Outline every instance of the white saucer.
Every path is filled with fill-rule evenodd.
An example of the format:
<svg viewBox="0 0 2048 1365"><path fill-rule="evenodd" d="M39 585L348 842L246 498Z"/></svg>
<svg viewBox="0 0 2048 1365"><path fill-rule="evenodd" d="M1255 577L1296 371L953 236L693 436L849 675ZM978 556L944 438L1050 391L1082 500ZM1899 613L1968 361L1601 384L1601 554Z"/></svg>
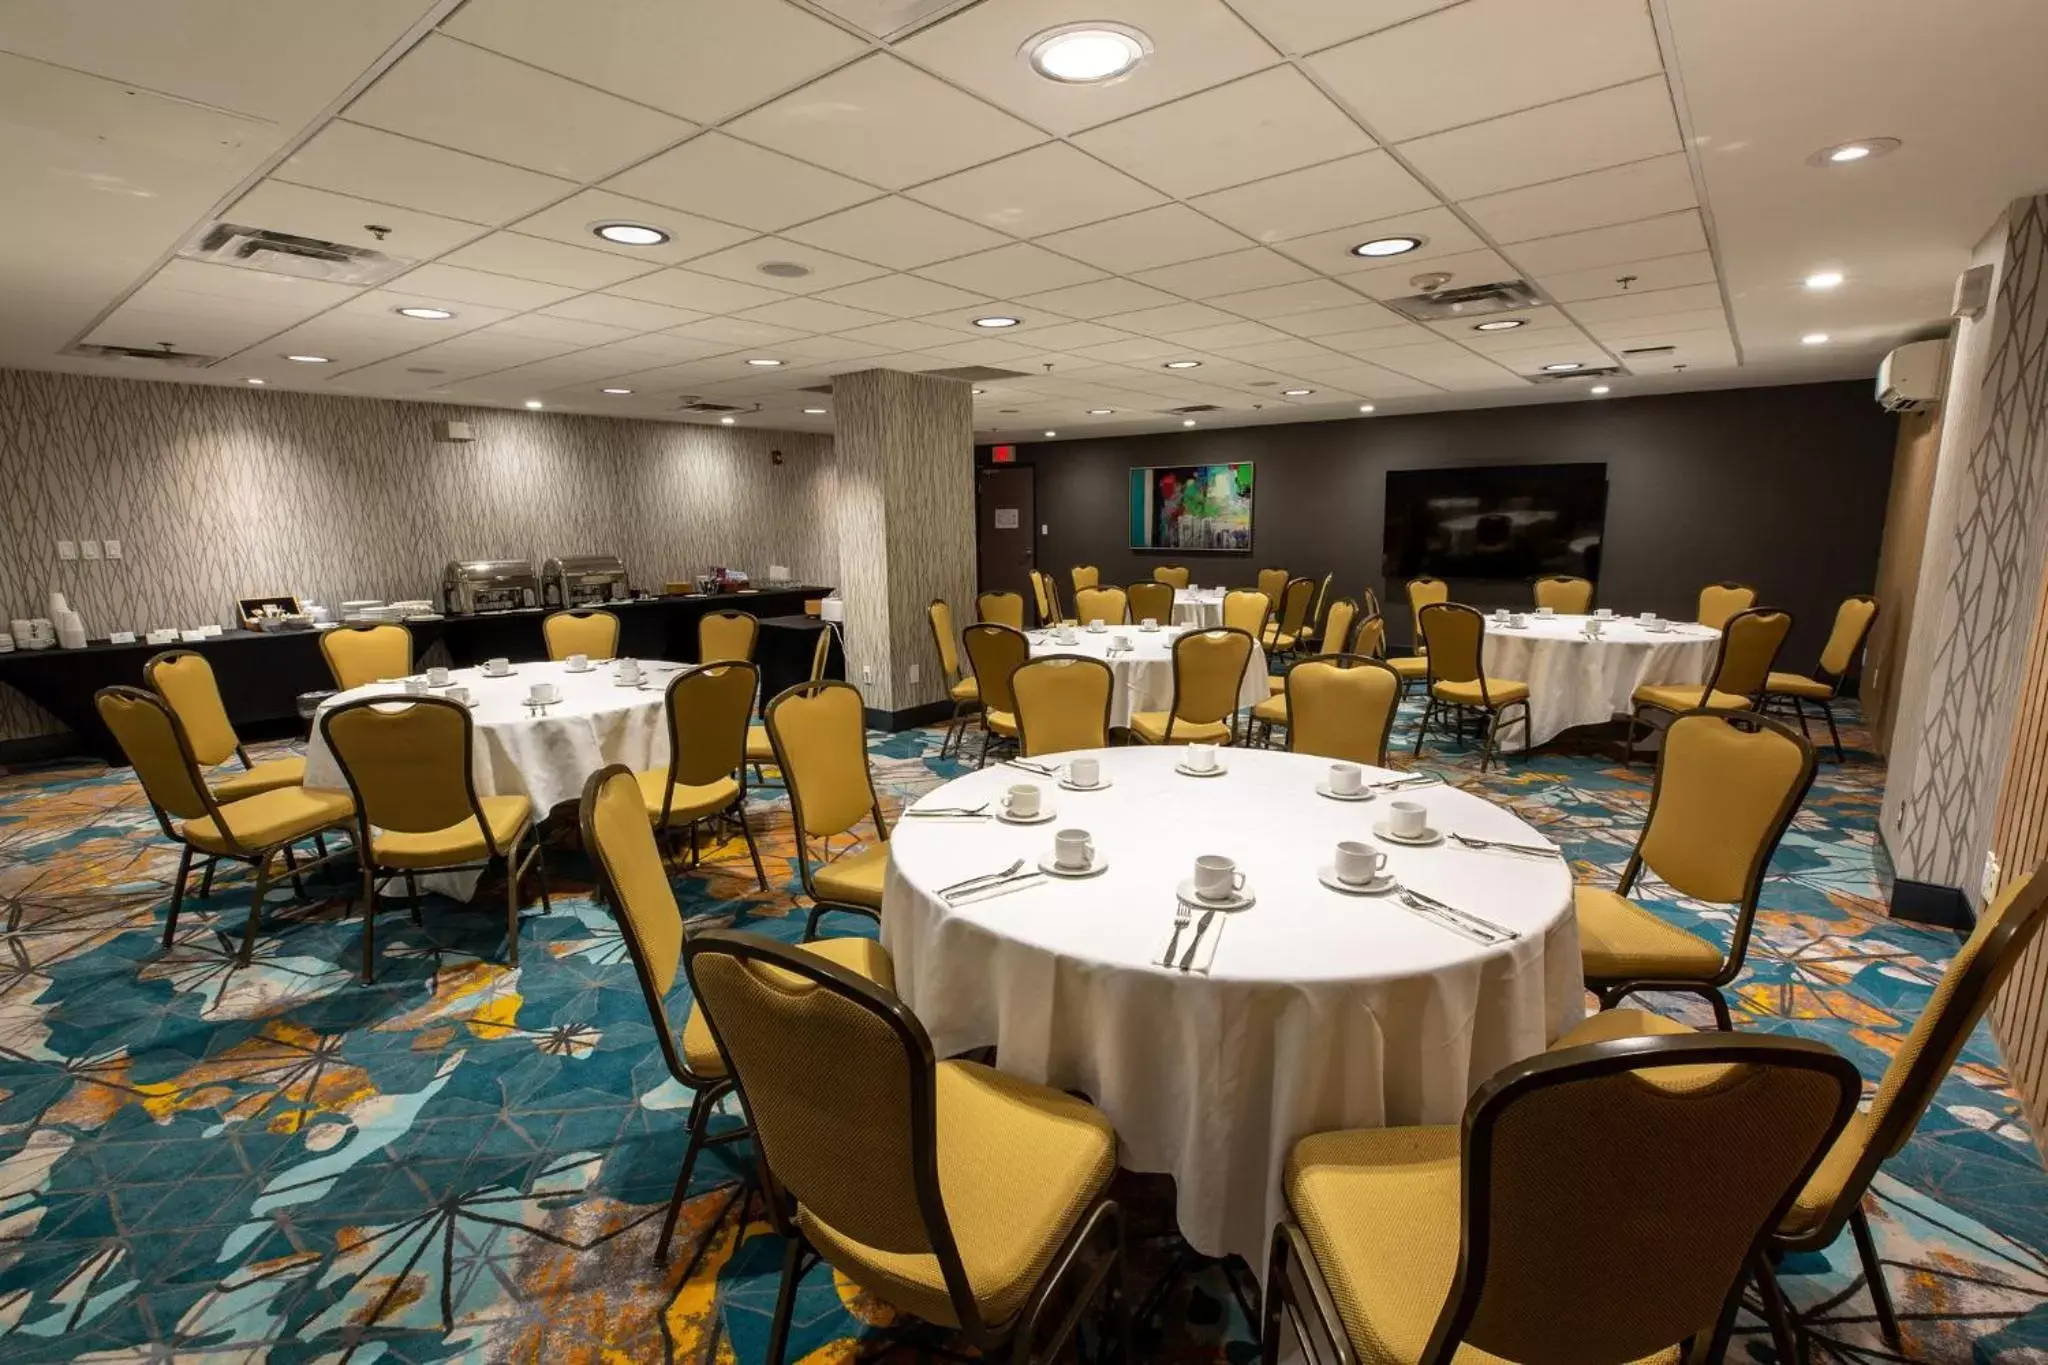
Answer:
<svg viewBox="0 0 2048 1365"><path fill-rule="evenodd" d="M1157 626L1148 627L1141 625L1134 628L1142 633L1153 634L1161 633L1161 627Z"/></svg>
<svg viewBox="0 0 2048 1365"><path fill-rule="evenodd" d="M1074 783L1070 778L1062 776L1057 782L1060 787L1067 790L1079 792L1089 792L1105 790L1113 785L1112 780L1106 776L1101 777L1094 786L1085 786Z"/></svg>
<svg viewBox="0 0 2048 1365"><path fill-rule="evenodd" d="M583 669L565 665L564 672L574 675L580 675L598 671L595 665L586 665Z"/></svg>
<svg viewBox="0 0 2048 1365"><path fill-rule="evenodd" d="M1095 627L1091 626L1084 628L1087 634L1091 634L1100 635L1109 633L1108 627Z"/></svg>
<svg viewBox="0 0 2048 1365"><path fill-rule="evenodd" d="M1183 763L1177 763L1174 768L1175 772L1192 777L1205 778L1220 776L1228 772L1228 768L1220 763L1213 767L1206 769L1198 769L1192 768Z"/></svg>
<svg viewBox="0 0 2048 1365"><path fill-rule="evenodd" d="M1339 793L1329 788L1326 781L1319 781L1315 787L1316 793L1328 799L1347 802L1360 802L1372 800L1376 794L1372 789L1363 786L1353 793Z"/></svg>
<svg viewBox="0 0 2048 1365"><path fill-rule="evenodd" d="M479 667L476 674L483 679L497 680L518 675L519 670L515 668L501 673L493 673Z"/></svg>
<svg viewBox="0 0 2048 1365"><path fill-rule="evenodd" d="M630 680L615 677L615 686L637 688L644 686L650 680L644 674L640 677Z"/></svg>
<svg viewBox="0 0 2048 1365"><path fill-rule="evenodd" d="M1182 881L1175 890L1180 901L1194 908L1204 910L1234 911L1250 907L1255 903L1256 897L1249 885L1225 899L1208 899L1197 895L1191 878Z"/></svg>
<svg viewBox="0 0 2048 1365"><path fill-rule="evenodd" d="M1038 862L1039 869L1050 876L1066 879L1087 879L1097 875L1107 869L1107 859L1098 852L1090 866L1084 869L1070 869L1060 866L1056 860L1056 854L1050 853L1043 855Z"/></svg>
<svg viewBox="0 0 2048 1365"><path fill-rule="evenodd" d="M1343 882L1337 875L1332 865L1317 868L1318 879L1324 886L1344 894L1358 896L1382 895L1390 891L1398 884L1390 874L1383 873L1369 882L1355 885Z"/></svg>
<svg viewBox="0 0 2048 1365"><path fill-rule="evenodd" d="M1049 822L1057 818L1057 812L1049 806L1042 806L1038 814L1030 817L1017 817L998 807L994 817L1004 823L1016 825L1036 825Z"/></svg>
<svg viewBox="0 0 2048 1365"><path fill-rule="evenodd" d="M1441 831L1427 828L1421 836L1400 836L1391 832L1391 821L1381 821L1374 824L1373 833L1378 837L1393 843L1410 846L1428 846L1441 842L1444 836Z"/></svg>

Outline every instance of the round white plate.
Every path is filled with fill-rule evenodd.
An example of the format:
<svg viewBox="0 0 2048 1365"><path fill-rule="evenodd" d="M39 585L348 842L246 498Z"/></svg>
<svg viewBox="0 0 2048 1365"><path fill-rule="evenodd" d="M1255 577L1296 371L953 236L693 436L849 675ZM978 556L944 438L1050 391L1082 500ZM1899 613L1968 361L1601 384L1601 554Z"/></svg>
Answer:
<svg viewBox="0 0 2048 1365"><path fill-rule="evenodd" d="M1358 896L1381 895L1393 890L1397 883L1391 875L1384 873L1367 883L1351 884L1340 880L1333 866L1324 866L1317 869L1318 879L1324 886L1344 894Z"/></svg>
<svg viewBox="0 0 2048 1365"><path fill-rule="evenodd" d="M1107 860L1098 852L1090 866L1084 869L1071 869L1063 867L1057 863L1055 854L1049 853L1042 856L1038 862L1038 867L1048 875L1064 879L1087 879L1095 876L1107 869Z"/></svg>
<svg viewBox="0 0 2048 1365"><path fill-rule="evenodd" d="M1057 782L1060 787L1067 790L1079 792L1091 792L1105 790L1113 785L1112 780L1106 776L1101 777L1094 786L1085 786L1074 783L1070 778L1062 776Z"/></svg>
<svg viewBox="0 0 2048 1365"><path fill-rule="evenodd" d="M483 678L495 680L510 677L517 676L519 671L516 667L501 673L493 673L479 666L476 671L479 676Z"/></svg>
<svg viewBox="0 0 2048 1365"><path fill-rule="evenodd" d="M1363 787L1353 793L1340 793L1329 788L1326 781L1319 781L1315 787L1317 794L1333 800L1348 802L1360 802L1372 800L1376 794L1372 789Z"/></svg>
<svg viewBox="0 0 2048 1365"><path fill-rule="evenodd" d="M1224 775L1229 769L1220 763L1215 766L1207 769L1194 769L1183 763L1176 763L1174 772L1193 777L1204 778Z"/></svg>
<svg viewBox="0 0 2048 1365"><path fill-rule="evenodd" d="M1024 817L1016 816L999 807L996 812L996 817L1000 822L1016 825L1036 825L1050 822L1057 817L1057 811L1048 806L1042 806L1040 811L1036 816Z"/></svg>
<svg viewBox="0 0 2048 1365"><path fill-rule="evenodd" d="M1256 897L1248 885L1243 889L1235 892L1227 899L1210 899L1197 895L1192 878L1180 882L1176 890L1179 900L1197 909L1231 911L1247 908L1255 903Z"/></svg>
<svg viewBox="0 0 2048 1365"><path fill-rule="evenodd" d="M1402 836L1391 832L1391 821L1382 821L1374 823L1373 830L1375 835L1390 842L1410 846L1427 846L1442 842L1443 832L1428 828L1419 836Z"/></svg>

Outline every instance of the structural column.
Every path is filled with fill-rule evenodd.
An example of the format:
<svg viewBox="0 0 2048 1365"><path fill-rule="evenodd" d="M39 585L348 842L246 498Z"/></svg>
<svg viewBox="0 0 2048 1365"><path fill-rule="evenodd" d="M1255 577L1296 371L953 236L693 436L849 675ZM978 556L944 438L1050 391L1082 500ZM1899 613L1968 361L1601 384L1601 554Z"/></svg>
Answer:
<svg viewBox="0 0 2048 1365"><path fill-rule="evenodd" d="M949 601L958 624L971 620L975 570L972 396L967 382L890 370L871 370L838 376L833 381L840 585L846 604L847 677L863 691L872 725L896 729L933 719L947 697L926 615L932 598Z"/></svg>

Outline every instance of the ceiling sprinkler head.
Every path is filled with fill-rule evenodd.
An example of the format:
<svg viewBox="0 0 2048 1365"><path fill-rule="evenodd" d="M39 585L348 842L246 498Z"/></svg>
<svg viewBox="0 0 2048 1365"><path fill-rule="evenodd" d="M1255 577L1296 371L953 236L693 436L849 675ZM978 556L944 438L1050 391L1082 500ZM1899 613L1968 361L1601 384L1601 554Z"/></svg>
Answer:
<svg viewBox="0 0 2048 1365"><path fill-rule="evenodd" d="M1411 277L1410 284L1421 293L1433 293L1442 289L1450 283L1453 277L1451 272L1428 272Z"/></svg>

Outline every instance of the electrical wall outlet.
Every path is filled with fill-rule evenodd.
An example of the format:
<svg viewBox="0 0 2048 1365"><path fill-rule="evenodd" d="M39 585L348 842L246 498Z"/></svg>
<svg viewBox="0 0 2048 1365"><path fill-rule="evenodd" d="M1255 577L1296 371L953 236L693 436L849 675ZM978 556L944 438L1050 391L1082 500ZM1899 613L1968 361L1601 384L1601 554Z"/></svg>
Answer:
<svg viewBox="0 0 2048 1365"><path fill-rule="evenodd" d="M119 540L107 539L104 543L104 557L109 560L118 560L123 558L122 544Z"/></svg>
<svg viewBox="0 0 2048 1365"><path fill-rule="evenodd" d="M909 664L908 675L908 682L913 685L920 682L921 674L921 666L916 663Z"/></svg>
<svg viewBox="0 0 2048 1365"><path fill-rule="evenodd" d="M863 664L861 671L862 675L862 680L864 684L871 684L874 679L872 665L867 665Z"/></svg>
<svg viewBox="0 0 2048 1365"><path fill-rule="evenodd" d="M80 542L81 557L85 560L96 561L101 558L101 549L100 542L95 539L87 539Z"/></svg>
<svg viewBox="0 0 2048 1365"><path fill-rule="evenodd" d="M2001 878L1999 862L1995 851L1987 852L1981 873L1980 888L1981 900L1988 905L1995 900L1999 890Z"/></svg>
<svg viewBox="0 0 2048 1365"><path fill-rule="evenodd" d="M57 555L61 561L72 561L78 559L78 547L75 541L62 539L56 542Z"/></svg>

